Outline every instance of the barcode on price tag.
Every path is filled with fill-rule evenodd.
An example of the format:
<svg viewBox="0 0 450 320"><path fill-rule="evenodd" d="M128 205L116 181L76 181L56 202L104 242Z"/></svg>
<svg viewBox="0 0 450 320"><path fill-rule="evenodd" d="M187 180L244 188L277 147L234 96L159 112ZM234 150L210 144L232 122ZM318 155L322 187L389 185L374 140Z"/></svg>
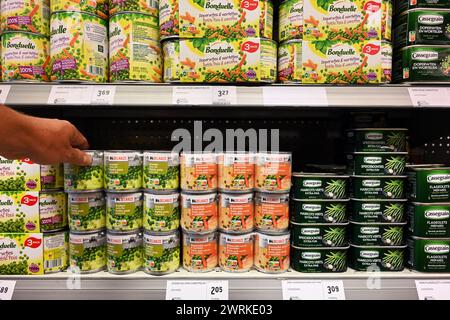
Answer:
<svg viewBox="0 0 450 320"><path fill-rule="evenodd" d="M101 85L93 87L93 89L91 99L91 104L94 104L99 105L97 104L106 105L111 105L113 104L116 91L116 87L114 86L106 86Z"/></svg>
<svg viewBox="0 0 450 320"><path fill-rule="evenodd" d="M0 281L0 300L11 300L15 288L16 282L17 281Z"/></svg>
<svg viewBox="0 0 450 320"><path fill-rule="evenodd" d="M11 85L0 85L0 104L4 104L6 102L9 92L11 88Z"/></svg>
<svg viewBox="0 0 450 320"><path fill-rule="evenodd" d="M228 287L228 281L167 281L166 296L166 300L228 300L228 296L229 292Z"/></svg>
<svg viewBox="0 0 450 320"><path fill-rule="evenodd" d="M322 281L316 280L282 280L282 288L283 300L345 300L345 293L344 288L343 281L339 280Z"/></svg>

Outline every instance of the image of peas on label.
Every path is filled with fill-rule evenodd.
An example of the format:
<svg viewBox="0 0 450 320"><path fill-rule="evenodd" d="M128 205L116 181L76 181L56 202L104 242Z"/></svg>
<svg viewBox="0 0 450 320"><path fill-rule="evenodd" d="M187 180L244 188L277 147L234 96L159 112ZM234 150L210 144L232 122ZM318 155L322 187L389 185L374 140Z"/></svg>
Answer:
<svg viewBox="0 0 450 320"><path fill-rule="evenodd" d="M68 206L69 226L71 230L78 231L91 231L105 228L106 224L106 215L105 200L103 194L101 193L68 194Z"/></svg>
<svg viewBox="0 0 450 320"><path fill-rule="evenodd" d="M178 189L179 185L180 170L179 163L179 156L177 153L163 152L144 152L143 186L145 189L158 190L174 190Z"/></svg>
<svg viewBox="0 0 450 320"><path fill-rule="evenodd" d="M142 154L134 151L132 152L105 152L105 188L109 190L116 190L120 191L131 190L136 190L142 188Z"/></svg>
<svg viewBox="0 0 450 320"><path fill-rule="evenodd" d="M58 12L51 15L51 34L50 38L51 46L51 62L52 70L51 81L75 81L98 82L106 82L108 74L107 69L108 57L107 22L96 16L79 12Z"/></svg>
<svg viewBox="0 0 450 320"><path fill-rule="evenodd" d="M0 233L0 257L7 257L7 259L0 259L0 275L41 275L44 273L43 260L43 245L44 241L42 233L25 234L23 233Z"/></svg>
<svg viewBox="0 0 450 320"><path fill-rule="evenodd" d="M166 195L160 195L145 193L144 196L144 216L143 221L144 229L148 231L161 232L166 232L176 230L180 225L180 211L179 194L175 193Z"/></svg>
<svg viewBox="0 0 450 320"><path fill-rule="evenodd" d="M148 14L158 18L158 0L109 0L109 15L112 16L124 12L134 12Z"/></svg>
<svg viewBox="0 0 450 320"><path fill-rule="evenodd" d="M299 39L298 41L290 41L280 44L278 48L278 79L282 82L288 82L292 81L297 82L302 82L302 43Z"/></svg>
<svg viewBox="0 0 450 320"><path fill-rule="evenodd" d="M39 204L40 224L40 228L42 232L57 230L65 228L68 224L67 211L67 195L63 192L41 192L39 196Z"/></svg>
<svg viewBox="0 0 450 320"><path fill-rule="evenodd" d="M0 191L41 191L40 174L40 165L33 163L30 159L14 160L9 160L0 156Z"/></svg>
<svg viewBox="0 0 450 320"><path fill-rule="evenodd" d="M281 2L279 8L279 42L292 39L302 39L303 35L303 0L288 0Z"/></svg>
<svg viewBox="0 0 450 320"><path fill-rule="evenodd" d="M143 218L143 197L142 193L107 193L107 211L106 226L108 230L121 231L129 231L138 229L142 227L143 223L142 216Z"/></svg>
<svg viewBox="0 0 450 320"><path fill-rule="evenodd" d="M49 190L62 189L64 186L64 181L63 164L56 165L40 165L41 177L41 186L42 190Z"/></svg>
<svg viewBox="0 0 450 320"><path fill-rule="evenodd" d="M44 234L44 273L49 273L61 271L65 270L68 266L69 262L69 235L68 231L63 231L61 232Z"/></svg>
<svg viewBox="0 0 450 320"><path fill-rule="evenodd" d="M169 235L156 235L148 233L144 234L144 271L145 271L151 274L162 274L174 272L179 268L180 264L181 251L180 244L180 233L177 231Z"/></svg>
<svg viewBox="0 0 450 320"><path fill-rule="evenodd" d="M26 192L17 191L9 192L4 191L0 193L0 233L33 233L40 232L39 205L39 193L30 191Z"/></svg>
<svg viewBox="0 0 450 320"><path fill-rule="evenodd" d="M135 232L137 233L122 234L124 235L118 234L107 233L107 270L111 273L128 273L136 271L142 267L143 261L143 236L142 232Z"/></svg>
<svg viewBox="0 0 450 320"><path fill-rule="evenodd" d="M179 19L178 0L159 0L159 16L160 34L162 40L170 36L179 35Z"/></svg>
<svg viewBox="0 0 450 320"><path fill-rule="evenodd" d="M92 0L88 1L84 0L79 1L67 0L51 0L50 2L51 14L60 11L67 11L84 12L96 15L103 19L108 19L108 0Z"/></svg>
<svg viewBox="0 0 450 320"><path fill-rule="evenodd" d="M92 157L93 161L90 166L80 166L64 163L64 187L65 191L86 191L99 190L103 189L104 183L104 175L103 152L99 151L86 151L86 153Z"/></svg>
<svg viewBox="0 0 450 320"><path fill-rule="evenodd" d="M1 30L21 31L25 31L48 36L49 34L49 0L1 0Z"/></svg>
<svg viewBox="0 0 450 320"><path fill-rule="evenodd" d="M102 231L100 232L79 234L71 232L69 239L69 249L70 267L81 272L92 272L101 270L106 267L106 233Z"/></svg>

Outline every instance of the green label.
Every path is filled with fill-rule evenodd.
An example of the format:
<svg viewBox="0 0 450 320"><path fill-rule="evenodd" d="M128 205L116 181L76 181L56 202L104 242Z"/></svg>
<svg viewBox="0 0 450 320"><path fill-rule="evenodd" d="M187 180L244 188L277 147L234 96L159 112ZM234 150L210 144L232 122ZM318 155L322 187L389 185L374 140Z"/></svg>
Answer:
<svg viewBox="0 0 450 320"><path fill-rule="evenodd" d="M71 242L70 247L70 254L73 256L82 257L83 255L84 249L84 245L82 244L72 244Z"/></svg>
<svg viewBox="0 0 450 320"><path fill-rule="evenodd" d="M128 172L129 166L128 162L110 162L108 168L110 174L127 174Z"/></svg>
<svg viewBox="0 0 450 320"><path fill-rule="evenodd" d="M87 216L89 212L89 203L82 203L76 204L72 203L71 205L70 203L70 211L71 215L74 215Z"/></svg>
<svg viewBox="0 0 450 320"><path fill-rule="evenodd" d="M149 174L167 174L168 169L169 165L168 162L149 162L148 165L148 170Z"/></svg>
<svg viewBox="0 0 450 320"><path fill-rule="evenodd" d="M409 229L415 237L433 237L450 238L450 205L417 205L411 204L408 209L409 222Z"/></svg>
<svg viewBox="0 0 450 320"><path fill-rule="evenodd" d="M172 213L173 205L171 204L155 204L154 208L155 210L154 216L170 216Z"/></svg>
<svg viewBox="0 0 450 320"><path fill-rule="evenodd" d="M146 246L146 255L150 257L157 258L159 258L163 256L164 250L164 246L162 245L150 245Z"/></svg>
<svg viewBox="0 0 450 320"><path fill-rule="evenodd" d="M121 244L108 244L107 249L108 255L109 255L113 256L118 257L122 256L123 252L123 245Z"/></svg>
<svg viewBox="0 0 450 320"><path fill-rule="evenodd" d="M135 204L133 203L116 203L115 206L115 215L130 215L134 214L135 206Z"/></svg>

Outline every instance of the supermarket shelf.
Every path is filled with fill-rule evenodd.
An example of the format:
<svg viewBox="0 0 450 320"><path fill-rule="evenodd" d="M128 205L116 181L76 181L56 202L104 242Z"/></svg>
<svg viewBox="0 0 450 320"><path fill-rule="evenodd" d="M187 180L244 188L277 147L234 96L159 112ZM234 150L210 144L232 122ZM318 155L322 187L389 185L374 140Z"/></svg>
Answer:
<svg viewBox="0 0 450 320"><path fill-rule="evenodd" d="M378 299L418 299L414 280L450 279L450 274L432 274L418 273L413 271L372 273L358 272L351 270L341 274L306 274L293 271L278 275L261 273L256 271L251 271L244 274L233 274L220 271L201 274L182 271L163 276L151 276L142 272L126 275L114 275L104 272L79 276L79 289L68 289L74 286L72 281L77 278L66 273L58 273L41 276L0 276L0 280L17 280L13 299L153 299L165 299L165 293L167 280L229 280L229 299L277 300L282 298L281 280L343 280L347 300L365 299L369 300ZM379 286L370 289L376 282L379 278Z"/></svg>
<svg viewBox="0 0 450 320"><path fill-rule="evenodd" d="M267 86L236 86L237 102L234 106L255 107L271 107L270 102L265 104L263 91L267 88L283 88L279 94L281 102L276 106L282 108L314 107L314 96L316 92L308 93L319 88L325 92L328 100L328 107L379 108L413 108L408 91L409 86L399 85L367 86L309 86L287 85L269 85ZM173 90L175 86L167 84L150 85L124 84L113 85L105 84L116 87L116 93L112 106L141 107L151 107L174 106L172 99ZM6 101L8 105L19 107L49 106L48 99L52 87L59 84L13 84ZM442 106L449 106L449 100L442 96ZM97 108L106 107L100 104L95 106ZM210 107L210 105L205 105L197 107ZM434 88L432 86L422 88ZM88 104L84 106L94 107Z"/></svg>

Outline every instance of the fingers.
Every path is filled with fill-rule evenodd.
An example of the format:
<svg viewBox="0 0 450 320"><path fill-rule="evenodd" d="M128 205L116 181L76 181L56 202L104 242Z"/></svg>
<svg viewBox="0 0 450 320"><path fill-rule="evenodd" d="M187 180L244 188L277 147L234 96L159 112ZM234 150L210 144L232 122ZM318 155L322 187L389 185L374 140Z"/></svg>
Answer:
<svg viewBox="0 0 450 320"><path fill-rule="evenodd" d="M87 149L89 148L89 144L87 140L76 127L69 123L71 131L72 131L70 135L70 143L72 147L75 147L79 149Z"/></svg>
<svg viewBox="0 0 450 320"><path fill-rule="evenodd" d="M92 157L79 149L73 148L66 153L64 161L66 163L70 163L75 165L86 166L91 165L92 163Z"/></svg>

